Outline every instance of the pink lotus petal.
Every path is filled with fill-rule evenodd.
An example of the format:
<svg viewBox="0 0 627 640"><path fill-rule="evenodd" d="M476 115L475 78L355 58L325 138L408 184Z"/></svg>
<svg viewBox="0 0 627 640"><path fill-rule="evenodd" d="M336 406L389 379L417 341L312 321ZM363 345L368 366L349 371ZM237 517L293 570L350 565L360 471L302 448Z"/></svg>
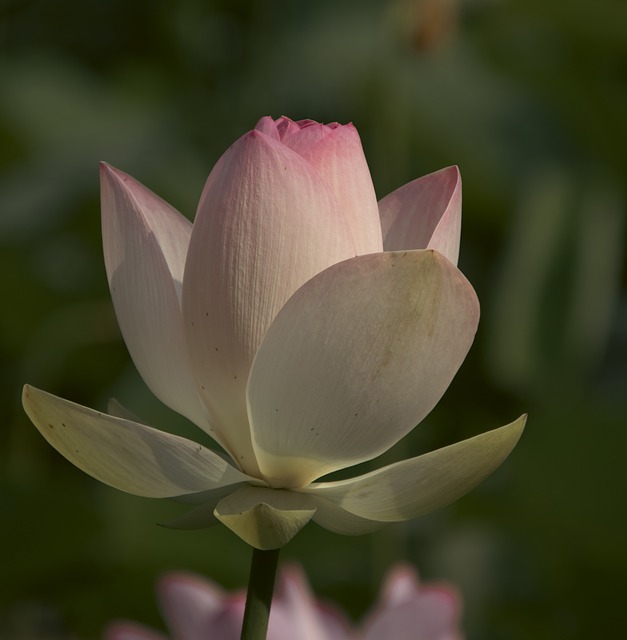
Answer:
<svg viewBox="0 0 627 640"><path fill-rule="evenodd" d="M458 168L453 166L417 179L401 187L388 195L379 202L385 251L429 248L437 250L456 265L458 260L461 228L461 179Z"/></svg>
<svg viewBox="0 0 627 640"><path fill-rule="evenodd" d="M341 211L347 218L355 245L356 254L361 255L381 251L383 247L377 202L372 181L359 136L353 125L324 125L311 121L292 122L288 119L282 118L278 126L282 142L303 157L316 169L338 197Z"/></svg>
<svg viewBox="0 0 627 640"><path fill-rule="evenodd" d="M132 622L122 621L115 621L108 625L103 634L103 640L167 640L166 636L140 624Z"/></svg>
<svg viewBox="0 0 627 640"><path fill-rule="evenodd" d="M213 425L227 449L242 467L252 474L258 473L250 439L245 400L245 390L251 363L261 341L273 319L287 300L303 284L326 267L355 254L347 226L339 212L336 198L311 165L284 145L259 131L252 131L234 144L217 163L207 181L194 225L184 276L183 297L184 320L190 354L203 399L209 409Z"/></svg>
<svg viewBox="0 0 627 640"><path fill-rule="evenodd" d="M164 616L173 635L178 640L205 640L215 638L236 640L240 633L245 603L245 594L241 591L231 595L215 584L190 574L180 573L171 573L162 577L158 584L158 594Z"/></svg>
<svg viewBox="0 0 627 640"><path fill-rule="evenodd" d="M408 565L402 565L393 569L387 576L377 605L362 623L361 631L358 635L359 640L379 640L383 638L398 640L461 640L459 627L461 608L459 597L455 591L449 587L421 587L414 571Z"/></svg>
<svg viewBox="0 0 627 640"><path fill-rule="evenodd" d="M192 227L188 220L142 185L126 174L103 163L101 169L102 230L105 262L111 293L120 327L132 358L143 379L154 394L168 406L190 419L203 429L208 430L206 411L199 397L187 353L183 330L180 300L184 266Z"/></svg>

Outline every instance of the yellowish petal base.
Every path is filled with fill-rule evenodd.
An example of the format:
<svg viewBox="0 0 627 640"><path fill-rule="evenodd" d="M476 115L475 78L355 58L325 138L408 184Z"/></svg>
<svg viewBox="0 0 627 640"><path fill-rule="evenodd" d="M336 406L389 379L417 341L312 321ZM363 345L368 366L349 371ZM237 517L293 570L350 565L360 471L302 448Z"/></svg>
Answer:
<svg viewBox="0 0 627 640"><path fill-rule="evenodd" d="M215 517L246 542L257 549L266 550L279 548L283 546L310 521L316 511L316 506L310 496L283 490L248 486L237 490L219 502L214 511Z"/></svg>

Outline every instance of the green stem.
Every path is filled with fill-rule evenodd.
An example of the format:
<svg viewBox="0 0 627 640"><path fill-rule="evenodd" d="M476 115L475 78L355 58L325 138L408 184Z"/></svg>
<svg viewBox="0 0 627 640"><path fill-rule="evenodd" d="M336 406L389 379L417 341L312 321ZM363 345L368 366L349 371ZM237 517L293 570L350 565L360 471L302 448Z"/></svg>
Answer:
<svg viewBox="0 0 627 640"><path fill-rule="evenodd" d="M279 553L279 549L267 550L261 550L254 548L252 558L247 595L246 603L241 636L241 640L265 640L267 631Z"/></svg>

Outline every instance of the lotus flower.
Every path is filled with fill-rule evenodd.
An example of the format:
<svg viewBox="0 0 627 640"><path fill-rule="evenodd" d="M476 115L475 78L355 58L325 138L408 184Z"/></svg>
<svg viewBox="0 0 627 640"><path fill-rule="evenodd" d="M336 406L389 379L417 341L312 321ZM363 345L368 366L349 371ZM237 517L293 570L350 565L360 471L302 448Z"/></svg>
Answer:
<svg viewBox="0 0 627 640"><path fill-rule="evenodd" d="M196 506L170 525L181 528L208 526L220 521L257 549L280 548L311 519L329 530L345 534L366 533L388 522L407 520L447 504L464 494L497 468L518 441L525 416L509 425L348 480L324 481L324 475L376 458L414 428L438 402L467 354L477 327L479 311L475 292L456 266L461 222L461 187L458 169L448 168L405 185L378 202L355 127L266 117L225 152L208 177L193 224L133 178L103 163L101 170L103 244L110 290L121 330L134 362L146 384L163 403L191 420L223 447L226 456L184 438L148 427L114 404L110 416L26 386L23 397L25 411L50 444L81 469L106 484L140 496L177 499Z"/></svg>
<svg viewBox="0 0 627 640"><path fill-rule="evenodd" d="M302 570L293 564L281 569L277 592L270 615L267 640L380 640L385 637L394 640L461 640L459 627L460 609L459 598L455 590L448 586L421 586L413 569L405 564L392 569L386 578L378 602L360 625L355 628L341 611L317 601L313 595ZM245 601L245 592L227 593L217 585L194 575L182 573L172 573L161 577L157 589L162 612L174 639L181 640L237 640L242 624ZM126 621L118 621L109 625L104 635L104 640L167 640L164 635L137 623Z"/></svg>

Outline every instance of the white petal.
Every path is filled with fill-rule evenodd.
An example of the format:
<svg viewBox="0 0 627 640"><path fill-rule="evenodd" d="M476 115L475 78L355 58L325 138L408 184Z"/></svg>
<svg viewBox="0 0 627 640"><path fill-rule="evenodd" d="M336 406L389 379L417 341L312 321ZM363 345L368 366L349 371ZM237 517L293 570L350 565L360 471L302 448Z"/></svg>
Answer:
<svg viewBox="0 0 627 640"><path fill-rule="evenodd" d="M219 502L215 510L216 517L247 543L258 549L275 549L283 546L310 521L316 510L312 499L307 495L280 490L247 486L239 489Z"/></svg>
<svg viewBox="0 0 627 640"><path fill-rule="evenodd" d="M379 206L385 250L397 250L431 248L439 251L456 265L458 260L461 228L461 177L457 166L452 166L417 179L399 188L381 200Z"/></svg>
<svg viewBox="0 0 627 640"><path fill-rule="evenodd" d="M431 250L372 254L351 259L332 267L310 280L291 298L271 326L253 364L248 391L250 417L256 454L264 477L274 486L301 487L326 473L375 457L393 445L427 415L446 390L472 343L478 320L478 305L474 291L462 274L442 255Z"/></svg>
<svg viewBox="0 0 627 640"><path fill-rule="evenodd" d="M390 522L408 520L447 505L467 493L500 466L519 440L527 417L523 416L513 423L409 460L402 461L364 475L344 481L315 483L301 490L315 497L319 496L360 517L382 522Z"/></svg>
<svg viewBox="0 0 627 640"><path fill-rule="evenodd" d="M245 389L253 357L270 323L292 293L311 277L328 266L355 254L346 223L338 210L336 198L309 163L276 140L258 131L253 131L240 139L223 155L210 174L201 199L194 225L184 277L183 306L190 353L203 398L228 450L242 467L250 473L257 473L246 412Z"/></svg>
<svg viewBox="0 0 627 640"><path fill-rule="evenodd" d="M191 223L169 205L131 177L103 163L101 167L102 230L105 262L112 297L119 325L134 363L148 387L165 404L209 432L205 409L199 397L187 353L183 330L180 298L184 266L191 232Z"/></svg>
<svg viewBox="0 0 627 640"><path fill-rule="evenodd" d="M98 412L26 385L23 394L23 405L28 416L50 444L80 469L102 482L132 494L149 497L172 497L221 487L250 479L209 449L181 437L173 435L133 422Z"/></svg>

